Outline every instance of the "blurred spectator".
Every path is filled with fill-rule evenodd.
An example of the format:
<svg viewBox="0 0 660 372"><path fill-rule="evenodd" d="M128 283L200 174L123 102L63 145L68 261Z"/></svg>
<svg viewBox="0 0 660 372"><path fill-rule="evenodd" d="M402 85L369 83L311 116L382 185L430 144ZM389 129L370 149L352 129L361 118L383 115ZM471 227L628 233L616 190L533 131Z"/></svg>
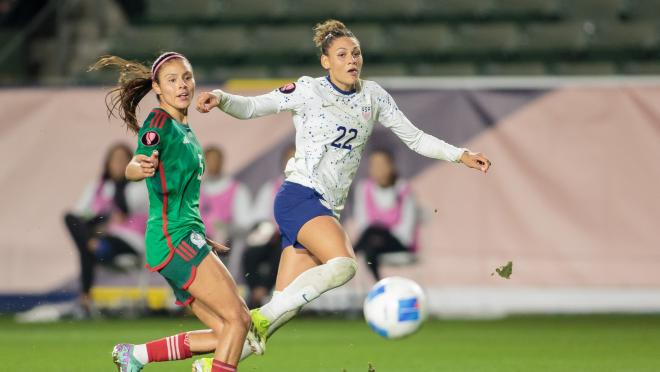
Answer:
<svg viewBox="0 0 660 372"><path fill-rule="evenodd" d="M148 195L144 182L130 183L125 179L124 171L132 156L132 149L128 146L119 142L108 149L100 179L89 185L73 210L65 215L65 222L79 253L81 272L81 293L79 307L74 315L85 318L91 316L92 306L90 291L94 281L94 270L97 263L125 270L135 267L140 267L144 253L144 239L148 210Z"/></svg>
<svg viewBox="0 0 660 372"><path fill-rule="evenodd" d="M228 175L223 174L223 167L224 155L221 149L215 146L207 146L204 151L206 163L205 175L201 184L200 199L200 213L206 227L206 233L208 237L221 243L230 245L232 249L229 253L230 258L227 265L233 275L237 277L237 270L240 266L240 259L242 251L244 238L251 225L251 203L249 191L246 186Z"/></svg>
<svg viewBox="0 0 660 372"><path fill-rule="evenodd" d="M398 263L410 263L416 248L418 226L417 209L416 204L408 183L398 178L392 154L385 150L376 150L369 155L368 178L359 182L356 188L354 210L356 223L359 234L359 238L355 246L355 252L364 252L370 270L376 280L381 280L379 269L383 255L389 255L399 251L399 257L404 257Z"/></svg>
<svg viewBox="0 0 660 372"><path fill-rule="evenodd" d="M284 181L284 177L281 173L279 176L265 183L258 192L253 209L255 225L247 238L247 248L243 257L243 268L246 275L246 280L249 290L249 294L247 303L249 308L253 308L261 306L274 286L281 253L280 236L273 214L274 200L276 194ZM289 159L295 155L295 146L291 145L282 152L281 163L283 172Z"/></svg>

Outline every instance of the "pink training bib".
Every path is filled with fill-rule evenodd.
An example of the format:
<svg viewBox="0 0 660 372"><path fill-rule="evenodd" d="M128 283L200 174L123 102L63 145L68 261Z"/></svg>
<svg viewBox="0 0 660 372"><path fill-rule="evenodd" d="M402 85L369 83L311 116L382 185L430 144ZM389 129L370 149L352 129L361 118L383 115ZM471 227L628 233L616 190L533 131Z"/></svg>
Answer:
<svg viewBox="0 0 660 372"><path fill-rule="evenodd" d="M377 205L374 199L374 189L376 186L375 182L371 180L366 180L364 189L368 224L372 225L376 224L391 230L400 222L401 218L404 199L410 196L410 188L407 184L402 187L398 188L395 205L388 209L380 209ZM411 252L416 252L419 232L419 228L415 226L415 231L412 243L409 248Z"/></svg>
<svg viewBox="0 0 660 372"><path fill-rule="evenodd" d="M200 212L206 228L206 232L208 236L213 230L213 226L217 223L228 224L233 221L233 206L234 200L239 184L237 181L232 181L230 185L222 192L214 194L209 194L205 192L203 186L200 195Z"/></svg>

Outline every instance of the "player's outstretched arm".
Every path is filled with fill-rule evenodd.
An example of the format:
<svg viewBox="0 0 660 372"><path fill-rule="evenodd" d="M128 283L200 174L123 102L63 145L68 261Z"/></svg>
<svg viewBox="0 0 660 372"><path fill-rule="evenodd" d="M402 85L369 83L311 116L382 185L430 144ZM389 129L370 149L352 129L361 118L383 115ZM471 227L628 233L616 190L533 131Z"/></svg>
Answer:
<svg viewBox="0 0 660 372"><path fill-rule="evenodd" d="M256 96L243 96L235 94L230 94L218 89L211 92L202 92L197 100L196 109L202 113L208 113L215 107L231 116L242 120L260 117L278 113L282 109L286 110L288 107L280 107L280 104L283 99L283 94L277 90L269 93Z"/></svg>
<svg viewBox="0 0 660 372"><path fill-rule="evenodd" d="M490 160L486 156L481 153L473 153L465 150L461 156L459 161L468 167L479 170L485 173L488 171L492 164Z"/></svg>
<svg viewBox="0 0 660 372"><path fill-rule="evenodd" d="M146 178L154 176L156 170L158 166L158 151L153 151L151 156L148 156L140 154L135 155L129 163L126 168L125 173L126 178L131 181L140 181Z"/></svg>

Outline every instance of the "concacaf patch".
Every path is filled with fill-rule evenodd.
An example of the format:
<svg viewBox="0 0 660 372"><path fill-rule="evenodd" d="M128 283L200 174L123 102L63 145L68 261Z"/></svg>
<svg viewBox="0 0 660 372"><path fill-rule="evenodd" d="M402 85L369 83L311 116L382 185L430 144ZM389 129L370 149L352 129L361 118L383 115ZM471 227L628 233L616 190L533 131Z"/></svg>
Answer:
<svg viewBox="0 0 660 372"><path fill-rule="evenodd" d="M158 144L160 139L158 133L154 131L147 131L142 135L141 139L141 143L146 146L154 146Z"/></svg>
<svg viewBox="0 0 660 372"><path fill-rule="evenodd" d="M294 83L289 83L279 88L279 90L281 93L288 94L293 92L296 88L296 84Z"/></svg>

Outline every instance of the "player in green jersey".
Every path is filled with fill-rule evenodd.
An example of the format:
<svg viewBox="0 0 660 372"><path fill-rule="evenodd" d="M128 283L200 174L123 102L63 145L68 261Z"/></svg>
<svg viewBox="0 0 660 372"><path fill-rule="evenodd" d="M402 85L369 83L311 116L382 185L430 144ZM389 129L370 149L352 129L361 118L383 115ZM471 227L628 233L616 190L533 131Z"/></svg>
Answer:
<svg viewBox="0 0 660 372"><path fill-rule="evenodd" d="M173 289L178 304L190 307L195 315L211 329L183 333L143 344L117 344L113 351L113 359L120 372L140 371L146 363L184 359L196 354L215 352L212 368L213 372L235 371L250 323L250 316L233 279L225 267L212 250L225 251L227 248L205 237L199 210L200 181L205 167L203 153L195 135L188 124L187 113L195 91L195 82L191 65L183 55L170 51L158 57L150 69L138 63L111 56L101 58L91 69L96 69L108 66L118 68L120 72L119 86L109 93L108 109L110 115L118 114L132 132L138 135L138 145L135 155L126 169L126 178L132 181L146 180L149 193L150 206L146 237L146 255L148 268L161 274ZM152 110L141 127L137 124L136 109L141 99L152 90L158 95L159 107ZM248 340L256 353L260 353L256 340Z"/></svg>

